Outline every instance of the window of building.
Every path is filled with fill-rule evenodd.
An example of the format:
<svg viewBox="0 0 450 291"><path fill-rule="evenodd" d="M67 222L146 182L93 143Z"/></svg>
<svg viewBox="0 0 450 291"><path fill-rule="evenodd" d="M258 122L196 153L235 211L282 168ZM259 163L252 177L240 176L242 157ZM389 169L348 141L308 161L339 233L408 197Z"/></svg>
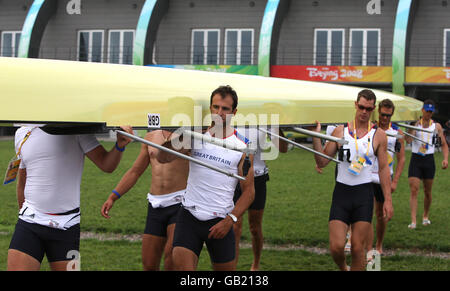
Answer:
<svg viewBox="0 0 450 291"><path fill-rule="evenodd" d="M253 41L254 29L226 29L225 34L225 65L253 65Z"/></svg>
<svg viewBox="0 0 450 291"><path fill-rule="evenodd" d="M84 31L79 31L78 36L78 56L77 61L97 62L102 62L103 58L104 30L82 30Z"/></svg>
<svg viewBox="0 0 450 291"><path fill-rule="evenodd" d="M315 29L314 54L314 65L320 65L327 66L325 65L339 66L344 65L344 45L345 29Z"/></svg>
<svg viewBox="0 0 450 291"><path fill-rule="evenodd" d="M349 65L358 66L380 66L380 29L350 29L350 50Z"/></svg>
<svg viewBox="0 0 450 291"><path fill-rule="evenodd" d="M444 39L443 62L443 66L446 67L450 67L450 29L444 29Z"/></svg>
<svg viewBox="0 0 450 291"><path fill-rule="evenodd" d="M108 57L108 63L125 64L132 64L133 58L133 47L135 30L109 30Z"/></svg>
<svg viewBox="0 0 450 291"><path fill-rule="evenodd" d="M20 40L21 35L21 31L5 31L1 33L1 50L0 48L1 53L0 55L6 57L17 57L18 55L18 51Z"/></svg>
<svg viewBox="0 0 450 291"><path fill-rule="evenodd" d="M192 31L191 50L191 64L196 64L215 65L219 63L219 49L220 29L195 29Z"/></svg>

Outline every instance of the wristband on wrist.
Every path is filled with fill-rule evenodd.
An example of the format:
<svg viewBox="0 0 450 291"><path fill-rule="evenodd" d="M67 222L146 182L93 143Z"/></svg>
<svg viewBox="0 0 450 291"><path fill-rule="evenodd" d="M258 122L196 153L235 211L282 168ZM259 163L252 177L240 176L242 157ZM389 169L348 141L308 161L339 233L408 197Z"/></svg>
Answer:
<svg viewBox="0 0 450 291"><path fill-rule="evenodd" d="M123 152L125 150L125 146L122 148L119 147L117 142L115 143L115 147L119 152Z"/></svg>
<svg viewBox="0 0 450 291"><path fill-rule="evenodd" d="M111 191L113 192L111 193L113 193L119 198L121 198L121 196L115 189Z"/></svg>

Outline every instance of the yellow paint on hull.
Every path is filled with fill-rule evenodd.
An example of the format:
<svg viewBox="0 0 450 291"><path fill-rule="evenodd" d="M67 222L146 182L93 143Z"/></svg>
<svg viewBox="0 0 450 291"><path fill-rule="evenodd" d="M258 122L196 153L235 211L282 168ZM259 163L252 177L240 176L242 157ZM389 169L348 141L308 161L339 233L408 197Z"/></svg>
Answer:
<svg viewBox="0 0 450 291"><path fill-rule="evenodd" d="M312 124L317 120L323 123L340 123L348 121L354 114L354 101L361 88L340 85L256 76L163 68L53 60L9 58L0 57L0 83L1 93L0 122L47 122L103 123L110 128L127 123L137 128L147 128L148 122L147 113L160 114L162 127L191 126L209 125L209 105L211 92L220 85L230 85L237 91L239 98L238 111L233 120L235 125L249 125L278 123L282 126ZM423 103L410 97L396 95L382 90L374 90L378 101L388 97L397 105L393 121L417 120Z"/></svg>

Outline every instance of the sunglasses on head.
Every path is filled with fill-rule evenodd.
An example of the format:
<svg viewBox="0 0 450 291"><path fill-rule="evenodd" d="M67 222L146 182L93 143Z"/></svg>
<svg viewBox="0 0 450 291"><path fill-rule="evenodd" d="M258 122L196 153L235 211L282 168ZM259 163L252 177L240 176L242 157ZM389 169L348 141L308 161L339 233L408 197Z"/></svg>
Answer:
<svg viewBox="0 0 450 291"><path fill-rule="evenodd" d="M366 107L362 105L359 104L357 105L360 110L365 110L369 112L373 111L374 109L374 107Z"/></svg>

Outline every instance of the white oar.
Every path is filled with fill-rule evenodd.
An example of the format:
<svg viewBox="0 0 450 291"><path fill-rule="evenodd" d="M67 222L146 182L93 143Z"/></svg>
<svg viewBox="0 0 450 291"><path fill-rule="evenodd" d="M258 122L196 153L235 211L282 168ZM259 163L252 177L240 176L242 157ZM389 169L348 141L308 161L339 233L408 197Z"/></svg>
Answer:
<svg viewBox="0 0 450 291"><path fill-rule="evenodd" d="M132 139L145 144L156 148L163 151L176 155L176 156L190 161L211 169L215 171L219 172L228 176L236 178L240 180L245 181L245 178L230 172L228 172L222 169L209 164L203 162L199 160L183 154L176 151L154 143L139 137L120 130L116 130L116 132L128 137Z"/></svg>
<svg viewBox="0 0 450 291"><path fill-rule="evenodd" d="M251 149L244 144L242 142L241 144L233 143L228 140L221 139L210 136L205 135L201 133L192 131L187 129L183 129L183 133L188 135L197 140L199 140L232 150L243 152L249 154L253 154L257 151Z"/></svg>
<svg viewBox="0 0 450 291"><path fill-rule="evenodd" d="M403 132L404 134L418 141L427 145L432 146L432 145L428 143L425 141L424 141L417 137L413 135L406 132Z"/></svg>
<svg viewBox="0 0 450 291"><path fill-rule="evenodd" d="M429 133L435 133L435 131L429 130L428 129L414 126L402 123L397 123L399 126L410 129L417 130Z"/></svg>
<svg viewBox="0 0 450 291"><path fill-rule="evenodd" d="M293 145L311 152L319 155L323 157L333 161L339 164L340 162L340 161L332 157L326 155L313 149L307 147L302 145L283 137L266 130L258 127L258 131L259 130L265 133L276 137Z"/></svg>
<svg viewBox="0 0 450 291"><path fill-rule="evenodd" d="M400 139L404 138L404 136L400 134L394 134L386 132L385 132L387 136L394 137L398 139Z"/></svg>
<svg viewBox="0 0 450 291"><path fill-rule="evenodd" d="M308 130L296 127L293 127L292 129L297 132L305 134L311 136L316 137L327 140L336 142L342 145L347 144L348 144L348 140L347 142L345 139L327 135L313 131Z"/></svg>

